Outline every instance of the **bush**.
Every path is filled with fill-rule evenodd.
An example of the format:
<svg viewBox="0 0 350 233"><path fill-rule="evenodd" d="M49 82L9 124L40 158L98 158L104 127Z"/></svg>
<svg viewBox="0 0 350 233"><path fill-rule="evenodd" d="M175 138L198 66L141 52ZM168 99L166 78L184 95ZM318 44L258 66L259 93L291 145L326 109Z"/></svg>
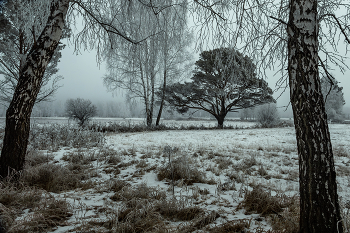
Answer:
<svg viewBox="0 0 350 233"><path fill-rule="evenodd" d="M79 126L83 127L92 117L96 115L97 111L96 106L92 105L91 101L79 98L75 99L68 99L66 102L66 113L69 118L78 121Z"/></svg>
<svg viewBox="0 0 350 233"><path fill-rule="evenodd" d="M265 128L269 128L274 127L279 124L280 119L279 118L277 109L275 104L266 104L259 107L257 113L257 119L261 126Z"/></svg>

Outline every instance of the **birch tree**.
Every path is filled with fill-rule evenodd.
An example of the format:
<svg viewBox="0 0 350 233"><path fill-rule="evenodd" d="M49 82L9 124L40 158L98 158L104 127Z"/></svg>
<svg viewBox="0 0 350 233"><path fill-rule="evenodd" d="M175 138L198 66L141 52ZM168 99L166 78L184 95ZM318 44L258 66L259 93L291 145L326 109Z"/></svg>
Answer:
<svg viewBox="0 0 350 233"><path fill-rule="evenodd" d="M63 33L65 23L70 24L74 24L77 18L82 19L83 29L73 37L77 49L83 47L87 49L97 49L99 55L101 54L101 48L108 44L108 46L122 46L125 42L137 44L143 41L131 37L132 32L127 32L123 19L125 19L129 14L130 5L135 1L87 1L53 0L49 1L35 0L23 2L28 5L28 17L24 22L23 28L26 32L26 36L30 34L32 29L31 27L33 20L37 22L38 32L33 38L34 42L26 55L21 58L21 65L19 68L18 82L15 89L14 94L6 113L6 122L5 133L0 160L0 176L4 178L12 174L19 175L19 171L23 170L30 128L30 116L42 84L44 73L58 46ZM145 10L148 10L149 14L158 14L162 9L153 5L152 2L136 1L146 5ZM34 14L38 16L35 19L31 18ZM67 21L66 15L70 16ZM97 56L98 61L101 56Z"/></svg>
<svg viewBox="0 0 350 233"><path fill-rule="evenodd" d="M186 17L186 12L184 7L176 10L172 8L166 8L157 16L151 15L146 11L144 11L144 5L140 4L134 5L132 11L134 15L130 15L131 21L131 27L138 28L131 30L137 32L136 37L145 38L147 34L151 32L154 35L143 41L137 46L130 44L117 51L115 50L108 50L107 54L107 68L109 72L104 78L104 82L109 90L115 90L119 88L125 89L132 93L134 98L141 98L145 108L146 122L147 126L151 126L152 122L155 102L155 92L162 75L163 87L167 82L167 78L181 75L178 66L188 60L186 49L188 45L188 37L185 33ZM166 6L176 5L180 3L184 5L183 1L166 0L160 2ZM158 125L164 101L161 98L161 104L157 120Z"/></svg>
<svg viewBox="0 0 350 233"><path fill-rule="evenodd" d="M1 12L0 17L1 24L0 35L1 39L0 44L0 75L3 75L3 79L0 82L0 101L2 101L4 105L7 105L11 100L18 81L19 73L19 69L24 61L22 58L25 57L35 40L35 35L39 33L40 18L38 14L42 13L28 8L36 6L34 5L29 5L22 1L14 0L6 3L6 8ZM60 51L65 47L61 43L56 50L44 74L41 85L41 89L36 100L36 103L47 100L50 100L59 87L58 82L64 77L55 75L58 71L57 66L61 55ZM29 25L30 31L25 29L25 19L29 18L33 18L32 25ZM65 28L64 37L69 36L69 30Z"/></svg>
<svg viewBox="0 0 350 233"><path fill-rule="evenodd" d="M141 98L144 104L147 126L151 126L152 122L154 105L154 99L156 76L159 70L158 62L159 60L158 56L159 52L158 46L159 40L155 37L151 37L136 47L129 45L125 48L118 51L111 51L107 60L109 74L104 77L104 82L109 90L114 90L118 88L126 89L135 97Z"/></svg>
<svg viewBox="0 0 350 233"><path fill-rule="evenodd" d="M45 70L57 47L64 27L64 21L69 5L69 0L64 0L60 1L53 1L51 5L47 1L39 2L35 11L43 11L43 14L37 14L42 17L39 22L45 22L46 15L49 15L46 25L39 30L41 32L30 49L27 55L22 58L23 60L19 69L19 79L11 102L6 113L6 123L4 140L0 160L0 176L5 177L15 171L19 171L23 169L29 134L30 115L40 88ZM23 27L27 30L30 31L28 27Z"/></svg>
<svg viewBox="0 0 350 233"><path fill-rule="evenodd" d="M299 159L300 209L300 232L343 232L343 227L338 200L336 176L331 142L320 82L320 74L332 79L329 69L337 66L342 71L347 68L345 60L338 47L339 44L344 44L342 51L348 51L350 31L349 25L350 13L350 5L348 1L306 0L283 0L279 1L269 0L258 1L240 0L230 9L236 13L231 20L236 25L233 30L238 31L231 36L232 43L244 45L242 50L254 55L255 59L260 61L258 67L263 71L267 68L276 68L275 64L279 64L279 68L282 74L282 78L279 83L288 82L290 90L290 99L293 110Z"/></svg>

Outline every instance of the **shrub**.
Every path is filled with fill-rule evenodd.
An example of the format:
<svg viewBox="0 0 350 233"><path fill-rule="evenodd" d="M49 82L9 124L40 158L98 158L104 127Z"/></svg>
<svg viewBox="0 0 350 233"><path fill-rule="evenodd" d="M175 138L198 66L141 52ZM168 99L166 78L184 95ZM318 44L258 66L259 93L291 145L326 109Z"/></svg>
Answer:
<svg viewBox="0 0 350 233"><path fill-rule="evenodd" d="M91 101L79 98L75 99L68 99L66 102L66 115L71 119L78 121L79 126L85 126L85 125L92 117L96 115L97 111L95 105L92 105Z"/></svg>
<svg viewBox="0 0 350 233"><path fill-rule="evenodd" d="M257 111L257 119L261 126L265 128L269 128L274 127L279 124L279 118L277 109L275 104L267 104L260 106Z"/></svg>

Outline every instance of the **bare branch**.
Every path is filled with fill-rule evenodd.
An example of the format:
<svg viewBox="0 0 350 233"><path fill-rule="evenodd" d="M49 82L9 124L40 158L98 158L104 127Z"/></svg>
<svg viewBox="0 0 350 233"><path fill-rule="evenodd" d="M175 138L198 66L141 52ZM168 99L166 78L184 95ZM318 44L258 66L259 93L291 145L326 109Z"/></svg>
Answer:
<svg viewBox="0 0 350 233"><path fill-rule="evenodd" d="M279 22L285 25L288 25L286 22L281 19L277 18L273 16L268 16L271 18L278 21Z"/></svg>
<svg viewBox="0 0 350 233"><path fill-rule="evenodd" d="M194 2L198 4L204 8L210 11L212 15L218 16L221 19L225 21L227 20L222 16L222 15L218 13L214 10L213 11L213 6L217 4L215 3L211 5L206 5L201 2L199 1L201 0L194 0Z"/></svg>
<svg viewBox="0 0 350 233"><path fill-rule="evenodd" d="M350 39L347 34L345 30L350 26L345 26L345 28L343 28L344 23L341 23L339 19L333 14L326 14L322 15L319 19L320 22L323 18L324 18L328 16L332 18L336 21L337 25L341 31L344 37L348 44L350 44Z"/></svg>

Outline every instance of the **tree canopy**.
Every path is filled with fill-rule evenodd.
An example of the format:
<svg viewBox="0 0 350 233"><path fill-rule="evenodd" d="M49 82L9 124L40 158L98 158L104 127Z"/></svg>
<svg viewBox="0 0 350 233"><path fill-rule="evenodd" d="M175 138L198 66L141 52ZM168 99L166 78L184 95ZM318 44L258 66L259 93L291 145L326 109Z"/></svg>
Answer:
<svg viewBox="0 0 350 233"><path fill-rule="evenodd" d="M205 51L200 54L200 59L195 63L196 67L190 82L178 83L168 86L165 90L165 99L168 103L176 108L179 113L184 113L191 109L203 110L211 114L217 119L219 127L223 127L224 119L228 112L233 112L239 109L247 108L266 103L275 102L272 96L273 92L265 80L258 78L255 72L256 68L251 58L244 55L232 48L219 48L209 51Z"/></svg>
<svg viewBox="0 0 350 233"><path fill-rule="evenodd" d="M343 91L343 87L340 87L335 79L329 79L328 77L324 77L322 78L321 79L321 86L322 94L324 98L325 102L325 108L327 115L327 119L329 120L336 121L340 121L342 118L342 111L344 104L345 106L345 101Z"/></svg>

